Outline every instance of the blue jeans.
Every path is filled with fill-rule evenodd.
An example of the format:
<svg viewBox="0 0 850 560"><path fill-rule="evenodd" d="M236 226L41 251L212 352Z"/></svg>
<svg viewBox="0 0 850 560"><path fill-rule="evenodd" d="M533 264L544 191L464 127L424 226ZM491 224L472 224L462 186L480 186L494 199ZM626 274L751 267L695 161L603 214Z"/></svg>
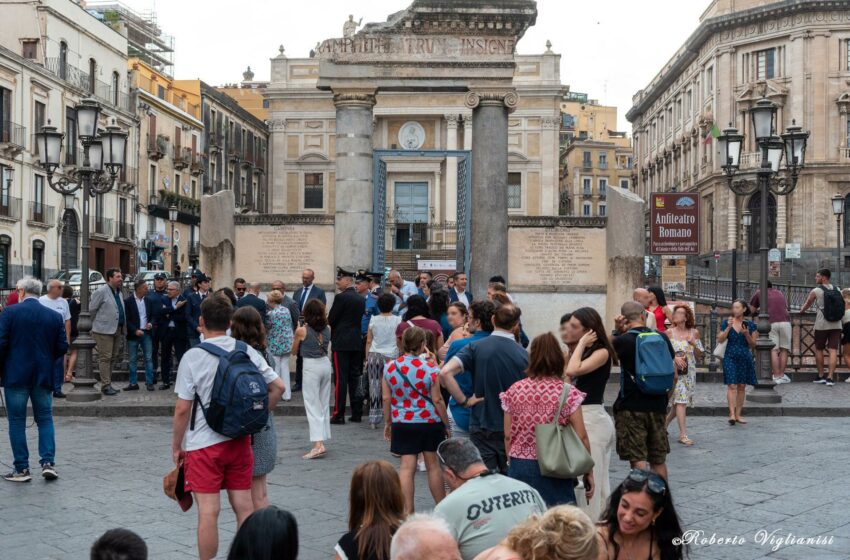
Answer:
<svg viewBox="0 0 850 560"><path fill-rule="evenodd" d="M29 468L29 453L27 444L26 429L27 401L31 400L35 422L38 426L40 465L55 463L55 433L52 415L52 390L41 387L15 387L5 389L5 395L8 419L8 426L10 442L14 458L14 467L16 471L22 471Z"/></svg>
<svg viewBox="0 0 850 560"><path fill-rule="evenodd" d="M133 385L138 383L137 366L139 345L142 349L145 369L145 380L146 384L151 385L155 382L152 353L152 338L150 332L144 332L143 337L128 340L128 359L129 383Z"/></svg>
<svg viewBox="0 0 850 560"><path fill-rule="evenodd" d="M565 504L576 504L575 491L576 479L562 479L544 476L540 472L539 464L536 460L522 459L511 457L508 472L508 476L525 483L537 490L548 507Z"/></svg>
<svg viewBox="0 0 850 560"><path fill-rule="evenodd" d="M53 380L53 392L61 392L63 387L64 379L64 356L56 359L54 363Z"/></svg>

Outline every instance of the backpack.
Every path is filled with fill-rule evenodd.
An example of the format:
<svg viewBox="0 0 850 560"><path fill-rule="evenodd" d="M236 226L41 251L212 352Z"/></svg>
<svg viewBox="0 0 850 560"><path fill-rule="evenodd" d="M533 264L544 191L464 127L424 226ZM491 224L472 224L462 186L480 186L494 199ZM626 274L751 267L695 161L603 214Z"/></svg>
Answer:
<svg viewBox="0 0 850 560"><path fill-rule="evenodd" d="M670 354L668 345L664 336L656 331L643 332L636 330L631 330L636 336L635 372L633 372L633 379L641 392L650 395L657 395L666 394L673 386L675 368L673 359Z"/></svg>
<svg viewBox="0 0 850 560"><path fill-rule="evenodd" d="M831 322L839 321L843 318L845 311L845 304L842 296L839 290L834 286L828 288L821 286L823 294L823 304L822 313L825 320Z"/></svg>
<svg viewBox="0 0 850 560"><path fill-rule="evenodd" d="M230 438L236 438L257 433L265 427L269 414L269 398L267 385L263 376L248 354L248 346L243 342L237 340L234 350L230 352L210 343L201 343L198 347L219 358L219 363L212 388L210 402L206 410L198 395L195 396L190 428L194 430L196 409L200 406L209 427L218 433Z"/></svg>

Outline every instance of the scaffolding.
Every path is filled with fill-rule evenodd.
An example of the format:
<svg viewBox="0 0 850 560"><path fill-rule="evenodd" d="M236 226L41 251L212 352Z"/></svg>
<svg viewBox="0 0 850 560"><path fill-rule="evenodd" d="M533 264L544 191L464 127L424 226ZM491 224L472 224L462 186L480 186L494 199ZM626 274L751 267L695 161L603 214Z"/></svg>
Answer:
<svg viewBox="0 0 850 560"><path fill-rule="evenodd" d="M173 66L174 38L162 32L157 23L157 15L153 10L137 11L132 9L120 2L106 0L102 1L90 1L86 3L86 10L110 27L128 39L128 58L138 58L156 70L173 79Z"/></svg>

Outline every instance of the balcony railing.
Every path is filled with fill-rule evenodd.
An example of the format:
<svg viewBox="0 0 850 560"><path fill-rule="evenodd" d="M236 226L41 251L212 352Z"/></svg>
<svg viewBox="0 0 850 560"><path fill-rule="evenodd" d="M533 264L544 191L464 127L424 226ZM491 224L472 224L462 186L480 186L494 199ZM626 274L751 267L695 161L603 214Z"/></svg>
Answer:
<svg viewBox="0 0 850 560"><path fill-rule="evenodd" d="M600 161L598 164L598 168L601 170L606 170L608 167L608 163L605 161Z"/></svg>
<svg viewBox="0 0 850 560"><path fill-rule="evenodd" d="M147 139L147 146L148 158L156 160L162 159L168 151L168 142L163 135L158 135L154 136L148 132Z"/></svg>
<svg viewBox="0 0 850 560"><path fill-rule="evenodd" d="M175 168L181 170L186 168L189 164L191 157L191 148L185 148L179 145L175 145L173 148L173 162Z"/></svg>
<svg viewBox="0 0 850 560"><path fill-rule="evenodd" d="M92 219L92 234L100 235L108 237L112 235L113 227L113 219L95 216Z"/></svg>
<svg viewBox="0 0 850 560"><path fill-rule="evenodd" d="M134 238L134 225L129 223L118 221L118 230L116 236L119 239L130 240L131 242Z"/></svg>
<svg viewBox="0 0 850 560"><path fill-rule="evenodd" d="M243 159L244 155L240 145L236 143L230 143L227 150L228 154L229 161L235 163L239 162Z"/></svg>
<svg viewBox="0 0 850 560"><path fill-rule="evenodd" d="M192 175L196 176L200 175L203 171L203 162L201 156L198 152L190 152L191 156L190 166L190 170Z"/></svg>
<svg viewBox="0 0 850 560"><path fill-rule="evenodd" d="M0 194L0 219L13 220L21 220L21 213L22 203L21 199L6 195Z"/></svg>
<svg viewBox="0 0 850 560"><path fill-rule="evenodd" d="M761 166L762 155L760 151L755 152L741 153L740 160L739 169L755 169Z"/></svg>
<svg viewBox="0 0 850 560"><path fill-rule="evenodd" d="M25 147L26 131L25 127L23 126L8 120L0 120L0 148L8 146L13 148L22 149Z"/></svg>
<svg viewBox="0 0 850 560"><path fill-rule="evenodd" d="M27 218L28 222L39 224L52 225L55 220L55 207L38 202L32 201L29 204Z"/></svg>
<svg viewBox="0 0 850 560"><path fill-rule="evenodd" d="M59 58L47 58L44 65L47 70L60 78L72 86L91 93L91 86L89 74L65 62L64 65Z"/></svg>
<svg viewBox="0 0 850 560"><path fill-rule="evenodd" d="M839 154L842 159L850 159L850 148L846 148L842 147L843 148L839 148Z"/></svg>
<svg viewBox="0 0 850 560"><path fill-rule="evenodd" d="M583 160L581 166L584 169L592 169L592 161L588 160Z"/></svg>

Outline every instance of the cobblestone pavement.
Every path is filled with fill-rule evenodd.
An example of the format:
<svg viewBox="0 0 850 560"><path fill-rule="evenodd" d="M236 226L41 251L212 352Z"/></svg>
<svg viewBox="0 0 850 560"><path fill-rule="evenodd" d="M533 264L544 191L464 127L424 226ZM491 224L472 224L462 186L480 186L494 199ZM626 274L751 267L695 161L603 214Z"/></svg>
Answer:
<svg viewBox="0 0 850 560"><path fill-rule="evenodd" d="M847 421L837 418L753 418L747 426L729 427L722 418L691 418L689 434L698 444L688 449L675 443L669 462L673 497L687 529L704 531L703 537L739 537L745 544L693 547L692 559L850 559L850 486L843 482L850 453ZM0 483L0 560L82 559L95 538L107 529L121 526L133 529L146 539L153 559L195 558L195 509L185 514L161 492L161 478L170 468L170 421L165 418L100 419L96 418L58 418L57 423L59 481L49 484L39 479L29 484ZM270 477L270 502L293 512L299 522L303 560L332 559L332 546L346 528L348 482L354 466L367 459L382 458L393 461L379 431L372 431L361 425L334 426L328 457L309 463L299 458L309 447L305 419L276 417L279 440L278 465ZM832 544L820 546L781 546L775 551L754 542L757 530L777 531L774 537L832 536ZM222 546L219 558L224 558L235 529L234 518L225 505L220 521ZM417 510L432 508L424 473L417 474ZM12 462L6 435L0 438L0 462ZM612 481L621 480L628 467L614 458ZM34 427L29 430L31 452L37 449Z"/></svg>

